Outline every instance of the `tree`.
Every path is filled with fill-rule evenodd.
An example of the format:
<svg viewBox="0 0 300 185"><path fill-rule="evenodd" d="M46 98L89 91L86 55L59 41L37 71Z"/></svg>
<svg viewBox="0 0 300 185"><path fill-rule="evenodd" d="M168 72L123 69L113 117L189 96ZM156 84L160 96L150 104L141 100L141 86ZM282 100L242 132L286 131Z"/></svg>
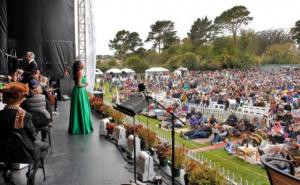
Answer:
<svg viewBox="0 0 300 185"><path fill-rule="evenodd" d="M212 20L209 20L206 15L206 17L201 19L199 18L197 19L191 27L190 31L188 34L188 36L192 41L194 45L199 46L214 38L216 38L215 37L217 33L217 27L213 24Z"/></svg>
<svg viewBox="0 0 300 185"><path fill-rule="evenodd" d="M292 43L293 41L288 33L283 29L268 29L270 30L265 30L257 33L258 39L258 52L259 54L263 54L268 46L279 44Z"/></svg>
<svg viewBox="0 0 300 185"><path fill-rule="evenodd" d="M115 50L115 57L123 61L124 61L127 54L131 52L132 53L134 53L136 51L137 47L139 47L143 45L142 41L139 37L139 34L135 32L129 33L131 32L124 30L120 30L122 31L118 31L114 39L109 41L110 42L109 45L110 49Z"/></svg>
<svg viewBox="0 0 300 185"><path fill-rule="evenodd" d="M128 42L129 48L132 53L135 53L137 49L137 47L139 47L143 46L142 39L140 39L139 34L137 32L133 32L129 34L128 38Z"/></svg>
<svg viewBox="0 0 300 185"><path fill-rule="evenodd" d="M270 46L266 49L266 53L264 55L263 63L276 64L288 64L299 63L300 61L300 57L298 52L294 44L295 43L286 43L284 44L275 44Z"/></svg>
<svg viewBox="0 0 300 185"><path fill-rule="evenodd" d="M223 12L222 14L215 18L215 24L216 24L222 29L228 30L228 31L232 33L234 42L236 45L236 42L237 34L239 30L243 25L246 25L254 18L249 16L251 14L250 13L245 6L235 6Z"/></svg>
<svg viewBox="0 0 300 185"><path fill-rule="evenodd" d="M166 49L170 47L174 42L178 41L178 39L176 35L177 32L174 29L174 22L168 21L156 21L156 23L152 25L151 26L151 31L150 31L146 40L146 42L153 41L153 47L155 50L158 46L158 51L160 55L161 49Z"/></svg>
<svg viewBox="0 0 300 185"><path fill-rule="evenodd" d="M189 52L185 53L184 55L182 55L180 59L181 61L180 63L185 67L186 67L190 70L198 70L200 66L199 65L198 59L196 55L195 54L191 52Z"/></svg>
<svg viewBox="0 0 300 185"><path fill-rule="evenodd" d="M115 59L111 59L108 61L108 65L111 67L116 67L117 65L117 61Z"/></svg>
<svg viewBox="0 0 300 185"><path fill-rule="evenodd" d="M139 56L135 55L130 57L126 60L126 62L125 63L127 67L131 68L132 69L137 73L144 73L147 68L148 70L149 66L143 59L142 60Z"/></svg>
<svg viewBox="0 0 300 185"><path fill-rule="evenodd" d="M291 29L292 37L297 43L299 46L300 44L300 20L299 20L295 23L295 27L294 27Z"/></svg>
<svg viewBox="0 0 300 185"><path fill-rule="evenodd" d="M181 56L179 54L178 56L174 56L169 59L166 64L166 67L172 71L173 71L182 65L181 60L180 61Z"/></svg>
<svg viewBox="0 0 300 185"><path fill-rule="evenodd" d="M241 30L241 35L238 40L238 46L242 53L243 52L248 52L253 54L257 54L258 50L258 37L254 30Z"/></svg>

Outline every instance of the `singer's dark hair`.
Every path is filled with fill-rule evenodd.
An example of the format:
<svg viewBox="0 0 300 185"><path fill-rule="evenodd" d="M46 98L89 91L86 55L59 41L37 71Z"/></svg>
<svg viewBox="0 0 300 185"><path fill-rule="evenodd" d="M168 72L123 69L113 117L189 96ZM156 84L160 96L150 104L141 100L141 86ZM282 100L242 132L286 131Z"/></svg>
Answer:
<svg viewBox="0 0 300 185"><path fill-rule="evenodd" d="M145 91L145 85L142 83L138 84L139 93L140 92L141 92Z"/></svg>
<svg viewBox="0 0 300 185"><path fill-rule="evenodd" d="M72 68L73 74L73 80L76 81L77 77L77 72L81 70L82 69L82 65L80 64L82 64L80 60L76 60L73 64L73 68L72 66L73 70Z"/></svg>

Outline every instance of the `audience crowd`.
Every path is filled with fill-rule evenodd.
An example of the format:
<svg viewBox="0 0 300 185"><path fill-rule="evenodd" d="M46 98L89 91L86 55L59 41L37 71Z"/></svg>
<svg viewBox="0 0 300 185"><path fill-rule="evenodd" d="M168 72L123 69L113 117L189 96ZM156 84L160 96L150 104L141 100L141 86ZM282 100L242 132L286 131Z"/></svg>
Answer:
<svg viewBox="0 0 300 185"><path fill-rule="evenodd" d="M136 76L116 75L111 74L106 77L106 81L110 81L110 91L112 91L113 87L117 87L117 92L113 97L113 101L119 103L130 97L130 95L137 92L137 87L139 83L144 83L148 93L167 106L172 106L176 115L184 120L186 124L179 122L174 123L176 127L180 127L189 128L189 131L181 131L181 136L187 139L199 139L208 138L212 144L227 142L226 148L229 153L234 153L239 147L248 146L255 147L261 155L278 156L278 151L284 158L293 159L297 164L298 156L300 164L300 152L299 148L300 138L300 71L289 68L277 72L258 69L237 70L205 71L197 72L193 71L183 72L179 75L172 75L168 76L160 75L154 75L146 79L140 79ZM214 114L206 115L195 107L189 105L198 105L212 109L213 105L223 105L224 109L219 111L228 113L228 117L224 120L217 118ZM148 116L156 116L162 120L162 127L170 128L171 123L167 113L162 111L163 116L157 114L160 107L153 103L148 106ZM249 117L247 113L242 116L236 114L238 109L245 106L266 108L264 113L259 116ZM235 140L239 141L237 145L232 144L231 140Z"/></svg>

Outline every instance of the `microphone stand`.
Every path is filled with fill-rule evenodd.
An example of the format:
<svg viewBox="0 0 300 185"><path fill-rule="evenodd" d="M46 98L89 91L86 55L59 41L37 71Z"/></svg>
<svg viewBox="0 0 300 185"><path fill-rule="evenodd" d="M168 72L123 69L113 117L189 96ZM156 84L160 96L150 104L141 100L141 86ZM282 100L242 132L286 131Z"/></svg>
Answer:
<svg viewBox="0 0 300 185"><path fill-rule="evenodd" d="M150 96L146 96L144 92L143 93L147 101L150 99L156 103L171 115L171 122L172 126L171 128L172 146L171 145L172 151L172 165L171 169L172 173L172 185L175 185L175 175L174 177L175 171L175 132L174 121L177 120L184 124L186 123L183 121L174 114L174 110L169 110L163 105L155 99L154 98Z"/></svg>
<svg viewBox="0 0 300 185"><path fill-rule="evenodd" d="M133 128L134 132L134 136L133 134L134 138L134 142L133 140L134 146L134 155L133 159L134 165L134 183L137 183L137 177L136 162L136 137L135 128L136 130L135 123L135 117L133 117L133 124L134 130Z"/></svg>

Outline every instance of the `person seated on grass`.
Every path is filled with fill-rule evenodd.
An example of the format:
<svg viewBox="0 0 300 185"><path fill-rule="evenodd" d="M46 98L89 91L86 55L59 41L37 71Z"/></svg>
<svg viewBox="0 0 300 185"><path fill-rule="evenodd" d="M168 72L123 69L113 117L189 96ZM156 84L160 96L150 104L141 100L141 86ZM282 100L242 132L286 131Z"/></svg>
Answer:
<svg viewBox="0 0 300 185"><path fill-rule="evenodd" d="M238 119L234 112L232 111L231 110L231 114L230 114L225 122L225 124L229 125L233 127L235 127L237 125Z"/></svg>
<svg viewBox="0 0 300 185"><path fill-rule="evenodd" d="M190 119L193 115L197 115L196 114L195 108L191 108L191 110L188 114L187 112L187 119Z"/></svg>
<svg viewBox="0 0 300 185"><path fill-rule="evenodd" d="M295 139L297 137L298 133L295 129L297 129L292 127L294 126L290 125L289 125L286 130L285 133L287 138L290 138Z"/></svg>
<svg viewBox="0 0 300 185"><path fill-rule="evenodd" d="M289 160L292 160L296 166L300 166L300 149L299 145L297 141L293 141L292 143L291 141L291 145L286 151L287 157L285 157Z"/></svg>
<svg viewBox="0 0 300 185"><path fill-rule="evenodd" d="M244 119L240 119L237 124L236 127L233 127L232 136L238 137L243 133L246 131L246 127L244 123Z"/></svg>
<svg viewBox="0 0 300 185"><path fill-rule="evenodd" d="M213 113L208 119L208 121L207 119L208 123L210 123L211 125L215 125L213 124L217 123L217 119L215 117Z"/></svg>
<svg viewBox="0 0 300 185"><path fill-rule="evenodd" d="M224 127L222 126L218 128L217 133L215 133L212 143L214 144L218 144L224 141L228 133Z"/></svg>
<svg viewBox="0 0 300 185"><path fill-rule="evenodd" d="M284 150L282 145L281 145L275 144L277 145L273 145L273 147L271 149L270 153L267 154L267 156L275 158L284 159L285 159L285 155ZM288 172L289 166L287 162L278 161L274 160L275 161L270 161L270 165L271 164L275 167L281 170Z"/></svg>
<svg viewBox="0 0 300 185"><path fill-rule="evenodd" d="M268 134L270 138L270 140L273 144L280 143L284 143L285 138L284 137L284 126L283 128L278 120L277 122L275 122L273 127L271 129Z"/></svg>
<svg viewBox="0 0 300 185"><path fill-rule="evenodd" d="M189 120L190 127L192 128L192 129L197 127L199 124L199 122L195 115L192 115L190 119Z"/></svg>
<svg viewBox="0 0 300 185"><path fill-rule="evenodd" d="M295 121L293 118L291 111L288 110L284 116L283 115L283 120L285 124L285 126L290 125L296 122Z"/></svg>
<svg viewBox="0 0 300 185"><path fill-rule="evenodd" d="M193 139L208 138L212 133L212 127L210 123L207 124L202 126L200 126L197 128L193 130L187 132L183 134L183 136L184 138L190 140L188 139Z"/></svg>

